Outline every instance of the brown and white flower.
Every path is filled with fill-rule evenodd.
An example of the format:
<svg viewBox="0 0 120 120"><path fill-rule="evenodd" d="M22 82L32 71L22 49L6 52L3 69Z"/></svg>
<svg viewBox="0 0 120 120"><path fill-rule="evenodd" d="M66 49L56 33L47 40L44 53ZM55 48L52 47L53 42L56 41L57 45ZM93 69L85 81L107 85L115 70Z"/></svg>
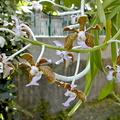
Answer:
<svg viewBox="0 0 120 120"><path fill-rule="evenodd" d="M88 17L86 16L80 16L77 21L77 23L81 24L80 25L78 30L74 28L66 27L62 30L65 31L72 31L76 32L74 34L70 34L66 37L65 41L64 46L65 49L69 50L73 48L73 42L76 40L74 39L78 39L78 44L81 45L82 49L83 48L89 47L88 48L94 47L94 35L87 32L90 30L100 30L100 26L98 25L97 25L94 27L90 27L87 29L85 28L86 24L88 21Z"/></svg>

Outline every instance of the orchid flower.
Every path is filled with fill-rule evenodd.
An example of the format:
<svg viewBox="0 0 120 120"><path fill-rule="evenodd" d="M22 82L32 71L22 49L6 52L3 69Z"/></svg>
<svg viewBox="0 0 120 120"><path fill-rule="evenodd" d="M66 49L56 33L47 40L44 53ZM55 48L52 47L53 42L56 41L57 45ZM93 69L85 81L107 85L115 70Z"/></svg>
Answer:
<svg viewBox="0 0 120 120"><path fill-rule="evenodd" d="M81 47L82 45L82 48L87 48L87 47L89 48L94 47L94 35L87 32L90 30L100 30L100 26L98 25L97 25L94 27L90 27L86 30L85 31L85 26L88 21L88 20L87 16L79 16L77 21L80 25L79 30L78 30L74 28L66 27L62 30L65 31L72 31L76 32L73 34L69 34L66 38L64 45L64 48L68 50L72 49L73 47L73 43L77 37L78 41L78 43Z"/></svg>
<svg viewBox="0 0 120 120"><path fill-rule="evenodd" d="M63 95L68 96L69 96L68 100L62 104L67 107L68 106L70 105L70 101L71 102L77 98L81 99L84 103L86 101L86 97L84 93L81 91L77 89L75 89L76 85L71 86L70 84L62 82L56 80L55 83L62 87L66 88L67 90L67 92Z"/></svg>
<svg viewBox="0 0 120 120"><path fill-rule="evenodd" d="M48 79L49 82L52 83L55 81L55 75L51 68L48 66L40 66L45 63L49 62L51 61L44 58L40 59L37 63L34 62L33 57L32 55L28 53L25 53L21 55L28 63L24 63L24 62L17 64L20 66L28 66L28 69L27 69L29 73L29 77L30 83L26 85L27 87L33 85L40 85L36 82L41 79L43 73L44 74L45 74Z"/></svg>
<svg viewBox="0 0 120 120"><path fill-rule="evenodd" d="M38 12L42 11L43 7L39 2L41 1L31 1L33 2L29 2L31 6L23 6L21 7L24 12L27 13L32 13L31 9L33 9L37 12Z"/></svg>
<svg viewBox="0 0 120 120"><path fill-rule="evenodd" d="M0 46L2 49L5 43L5 39L1 36L0 37Z"/></svg>
<svg viewBox="0 0 120 120"><path fill-rule="evenodd" d="M0 56L0 73L4 74L3 75L3 78L5 78L9 76L10 73L11 75L14 71L14 66L9 62L7 62L7 55L6 57L5 53L2 53Z"/></svg>
<svg viewBox="0 0 120 120"><path fill-rule="evenodd" d="M13 20L11 23L9 23L7 21L4 23L4 26L8 26L9 25L13 26L13 30L18 36L24 36L24 35L27 35L29 39L30 38L30 33L26 27L21 26L21 23L19 22L18 18L15 16L12 15L11 18ZM14 40L17 40L18 41L19 39L17 38L17 36L16 36L9 41L14 41ZM27 24L28 25L27 23L24 23L24 24ZM23 24L23 23L22 23Z"/></svg>
<svg viewBox="0 0 120 120"><path fill-rule="evenodd" d="M63 51L57 50L56 51L56 55L58 55L62 58L60 60L56 62L57 65L63 62L65 63L66 69L68 67L70 63L74 60L74 56L72 52ZM56 45L57 46L63 48L63 46L61 42L59 41L53 41Z"/></svg>
<svg viewBox="0 0 120 120"><path fill-rule="evenodd" d="M108 72L107 78L108 80L112 80L115 76L117 80L116 79L116 83L120 82L120 54L117 58L117 60L115 68L114 68L109 65L106 66L106 68L110 69L109 74Z"/></svg>

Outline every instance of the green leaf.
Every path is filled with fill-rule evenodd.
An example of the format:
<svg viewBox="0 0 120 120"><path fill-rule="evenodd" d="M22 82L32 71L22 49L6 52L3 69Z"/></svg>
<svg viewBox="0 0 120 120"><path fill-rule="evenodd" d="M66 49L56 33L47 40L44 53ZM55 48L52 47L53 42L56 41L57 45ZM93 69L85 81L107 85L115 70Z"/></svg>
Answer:
<svg viewBox="0 0 120 120"><path fill-rule="evenodd" d="M93 59L91 55L90 58L90 60L91 68L89 72L87 73L86 78L86 82L84 92L86 96L88 96L92 87L92 84L97 73L98 69L94 63L95 62L91 59ZM82 102L80 99L77 103L68 114L68 116L71 116L79 107L82 103Z"/></svg>
<svg viewBox="0 0 120 120"><path fill-rule="evenodd" d="M93 82L96 75L98 71L98 68L97 68L93 59L92 54L90 54L90 67L91 65L90 70L88 73L87 72L85 85L84 92L87 97L88 96L92 87Z"/></svg>
<svg viewBox="0 0 120 120"><path fill-rule="evenodd" d="M106 97L112 92L112 89L113 91L116 85L114 80L110 81L107 83L107 84L102 90L98 97L98 100L104 99Z"/></svg>
<svg viewBox="0 0 120 120"><path fill-rule="evenodd" d="M53 3L48 1L43 1L39 3L43 4L43 11L47 13L51 13L52 14L57 15L57 11Z"/></svg>
<svg viewBox="0 0 120 120"><path fill-rule="evenodd" d="M115 43L111 43L111 54L113 66L117 65L116 64L117 54L117 44ZM117 15L113 17L112 20L112 36L114 36L117 32L117 23L116 19L117 21L116 17L117 19Z"/></svg>
<svg viewBox="0 0 120 120"><path fill-rule="evenodd" d="M33 117L32 113L28 112L30 111L25 110L21 110L21 112L23 112L26 116Z"/></svg>
<svg viewBox="0 0 120 120"><path fill-rule="evenodd" d="M81 0L62 0L64 5L67 7L71 7L73 3L76 7L80 8L80 6Z"/></svg>
<svg viewBox="0 0 120 120"><path fill-rule="evenodd" d="M106 24L106 19L103 7L100 1L101 0L97 0L97 14L102 25L105 26Z"/></svg>
<svg viewBox="0 0 120 120"><path fill-rule="evenodd" d="M11 94L7 92L2 92L4 93L0 93L0 99L9 99L13 97L9 95Z"/></svg>
<svg viewBox="0 0 120 120"><path fill-rule="evenodd" d="M120 6L115 7L114 10L113 8L109 14L106 14L106 21L108 21L112 19L120 10Z"/></svg>
<svg viewBox="0 0 120 120"><path fill-rule="evenodd" d="M111 0L107 1L109 0L104 0L103 4L102 4L104 9L106 9L112 5L113 5L113 3L117 2L115 1L120 1L118 0Z"/></svg>
<svg viewBox="0 0 120 120"><path fill-rule="evenodd" d="M111 24L111 20L109 20L106 25L105 27L106 29L106 36L103 43L108 42L106 41L110 40L111 36L111 29L112 25ZM102 50L106 50L108 45L107 45L103 47Z"/></svg>
<svg viewBox="0 0 120 120"><path fill-rule="evenodd" d="M105 73L107 72L104 70L102 58L101 50L100 49L95 51L94 51L90 54L92 54L93 60L98 68L100 70ZM99 31L92 31L92 32L95 36L95 40L94 41L96 46L99 45Z"/></svg>

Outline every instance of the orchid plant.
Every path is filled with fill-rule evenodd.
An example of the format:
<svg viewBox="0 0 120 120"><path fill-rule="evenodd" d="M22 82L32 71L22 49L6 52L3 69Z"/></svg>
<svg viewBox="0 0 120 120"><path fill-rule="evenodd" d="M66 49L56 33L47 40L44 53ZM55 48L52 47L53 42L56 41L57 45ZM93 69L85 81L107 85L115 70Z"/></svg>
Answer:
<svg viewBox="0 0 120 120"><path fill-rule="evenodd" d="M42 0L38 1L28 2L28 6L21 6L22 10L26 13L32 13L32 8L37 12L47 11L46 5L48 4L55 8L55 7L59 7L63 8L68 11L61 13L56 10L51 10L53 15L57 12L57 15L66 15L71 14L71 18L73 25L64 27L62 31L71 31L76 32L72 34L68 34L65 41L63 46L60 41L53 41L56 46L49 45L41 42L37 41L34 34L30 28L27 23L20 23L16 16L12 16L12 22L8 22L6 21L0 29L1 32L6 31L11 33L15 36L12 40L10 39L11 42L18 40L22 40L28 42L29 44L25 46L20 50L19 50L7 58L4 53L0 54L0 72L3 78L7 78L11 74L14 72L14 67L10 61L17 55L29 47L33 45L42 46L42 49L37 61L35 62L32 55L28 53L21 54L21 57L27 61L27 63L23 62L18 64L18 67L24 66L28 67L29 78L29 82L26 86L36 85L37 86L39 85L38 80L40 80L43 74L48 78L48 82L51 83L57 84L61 87L63 87L67 90L64 95L69 97L67 101L62 104L65 106L69 106L71 101L75 100L76 98L80 99L70 112L69 115L70 117L74 113L81 104L86 101L89 94L91 86L92 88L92 83L98 70L104 72L109 82L103 89L97 99L102 99L111 93L113 87L116 83L120 82L120 55L118 55L119 43L120 43L119 38L120 31L120 27L116 21L120 21L118 10L119 6L113 3L120 3L119 1L115 0L108 2L105 0L101 2L100 0L96 0L96 4L97 8L93 13L88 11L89 12L84 12L85 0L81 0L80 7L82 9L76 11L66 6L59 5L54 2L50 0ZM45 48L53 49L56 50L56 55L60 55L61 59L55 63L57 64L61 64L59 63L64 62L66 68L73 62L74 58L74 53L78 53L77 64L74 76L69 77L60 75L54 72L46 63L51 61L45 58L42 58ZM103 65L102 56L101 50L106 50L110 43L112 51L111 50L113 66L112 68L109 64L105 67L111 70L108 73L105 69ZM88 53L88 57L86 67L81 73L78 73L80 62L80 53ZM83 92L77 89L76 86L75 81L79 79L85 75L86 75L86 83L85 88ZM106 37L103 43L100 44L99 40L99 36L100 30L106 28ZM0 35L0 44L1 50L6 43L4 37ZM4 27L9 25L15 27L11 30ZM89 17L90 13L92 17L92 21ZM89 29L85 25L89 23ZM74 45L75 40L77 41L77 45ZM109 29L109 26L112 26L112 28ZM110 32L114 30L114 33ZM71 80L71 84L66 82L70 82ZM72 2L75 4L75 1ZM64 2L63 2L65 5L65 0ZM77 23L76 21L77 18Z"/></svg>

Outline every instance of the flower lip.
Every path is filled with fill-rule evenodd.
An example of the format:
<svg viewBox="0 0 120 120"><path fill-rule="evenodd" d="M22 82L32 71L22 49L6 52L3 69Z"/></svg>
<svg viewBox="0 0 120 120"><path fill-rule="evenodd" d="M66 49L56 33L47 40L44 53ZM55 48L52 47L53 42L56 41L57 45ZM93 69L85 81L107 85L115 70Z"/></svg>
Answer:
<svg viewBox="0 0 120 120"><path fill-rule="evenodd" d="M68 106L69 106L71 101L75 100L76 96L76 94L72 92L67 90L67 92L63 95L68 96L69 96L68 100L66 102L62 103L63 105L67 107Z"/></svg>
<svg viewBox="0 0 120 120"><path fill-rule="evenodd" d="M35 66L31 66L30 74L33 75L33 76L38 74L39 72L38 68Z"/></svg>
<svg viewBox="0 0 120 120"><path fill-rule="evenodd" d="M78 39L80 40L84 40L85 42L86 38L85 31L80 31L78 34Z"/></svg>

